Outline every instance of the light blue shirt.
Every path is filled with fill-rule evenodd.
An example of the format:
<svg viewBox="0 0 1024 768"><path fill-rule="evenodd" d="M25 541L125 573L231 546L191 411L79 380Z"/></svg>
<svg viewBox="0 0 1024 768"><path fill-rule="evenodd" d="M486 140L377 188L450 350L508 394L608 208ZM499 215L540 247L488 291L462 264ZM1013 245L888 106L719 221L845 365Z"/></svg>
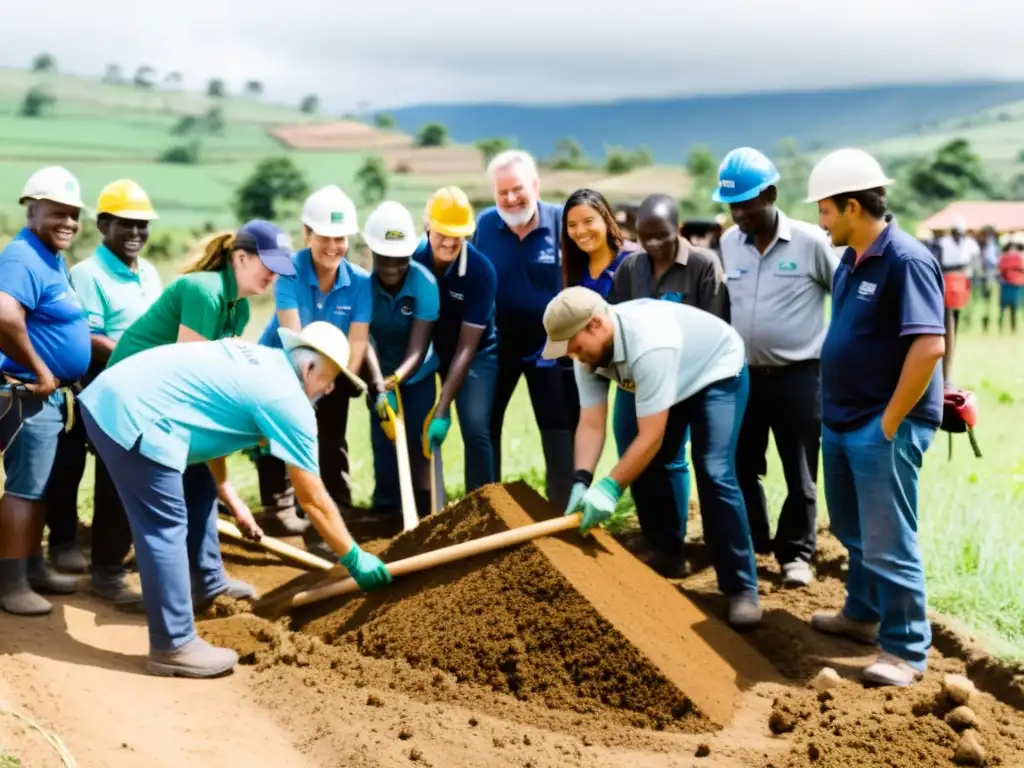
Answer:
<svg viewBox="0 0 1024 768"><path fill-rule="evenodd" d="M285 352L236 339L164 345L141 351L104 370L80 395L79 401L108 436L127 451L140 442L140 453L153 461L176 470L254 446L265 437L269 443L269 452L287 464L318 475L317 425L314 410Z"/></svg>
<svg viewBox="0 0 1024 768"><path fill-rule="evenodd" d="M412 260L402 286L393 297L380 284L374 274L372 278L373 312L370 327L371 340L378 358L382 374L389 377L399 366L405 358L412 326L413 320L437 321L440 310L439 289L434 275L417 261ZM431 343L420 366L405 382L412 384L432 374L438 369L438 358Z"/></svg>
<svg viewBox="0 0 1024 768"><path fill-rule="evenodd" d="M335 281L327 294L321 292L310 249L306 248L292 256L296 272L295 276L282 276L277 279L275 286L276 311L298 310L301 328L315 321L330 322L348 335L351 323L370 323L373 307L369 272L343 258L337 271ZM278 332L279 322L275 312L259 340L262 345L280 348L281 342Z"/></svg>
<svg viewBox="0 0 1024 768"><path fill-rule="evenodd" d="M581 409L607 403L609 381L615 381L624 389L635 392L636 416L642 418L663 412L695 395L711 384L737 376L742 370L745 360L744 342L733 328L715 315L688 305L654 299L636 299L608 307L614 326L613 354L609 368L592 368L577 361L573 362L579 392Z"/></svg>
<svg viewBox="0 0 1024 768"><path fill-rule="evenodd" d="M163 285L157 269L148 261L139 257L137 261L137 271L133 271L106 247L100 244L92 255L73 267L70 271L72 284L83 308L92 333L105 336L115 341L119 340L124 332L162 293Z"/></svg>

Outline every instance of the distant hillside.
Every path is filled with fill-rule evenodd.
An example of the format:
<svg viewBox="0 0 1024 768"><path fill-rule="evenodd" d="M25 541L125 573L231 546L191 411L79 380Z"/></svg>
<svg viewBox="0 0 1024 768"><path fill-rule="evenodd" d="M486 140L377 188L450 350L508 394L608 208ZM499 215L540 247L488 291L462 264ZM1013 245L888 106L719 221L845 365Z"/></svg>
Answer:
<svg viewBox="0 0 1024 768"><path fill-rule="evenodd" d="M522 147L542 157L551 155L559 138L573 136L591 157L603 156L606 144L633 148L645 143L660 163L682 162L691 147L703 143L719 156L733 147L750 144L771 152L782 138L793 137L805 150L851 143L862 144L927 131L943 123L1024 98L1024 82L990 82L896 86L850 89L624 101L560 106L483 104L463 105L428 105L390 110L402 131L414 132L425 123L438 122L446 125L455 141L469 142L488 137L511 137Z"/></svg>

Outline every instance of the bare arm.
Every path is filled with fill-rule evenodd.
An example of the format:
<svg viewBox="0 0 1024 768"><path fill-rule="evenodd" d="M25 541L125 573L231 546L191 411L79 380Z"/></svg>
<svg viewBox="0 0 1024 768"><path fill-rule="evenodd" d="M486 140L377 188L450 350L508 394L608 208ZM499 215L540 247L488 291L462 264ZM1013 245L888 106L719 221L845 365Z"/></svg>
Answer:
<svg viewBox="0 0 1024 768"><path fill-rule="evenodd" d="M894 437L899 426L925 393L937 365L945 353L945 338L939 335L922 335L915 338L906 356L896 388L882 416L882 427L886 437L890 439Z"/></svg>
<svg viewBox="0 0 1024 768"><path fill-rule="evenodd" d="M603 450L606 434L608 410L607 401L598 405L581 409L579 423L576 431L574 448L575 460L575 470L585 470L593 475Z"/></svg>
<svg viewBox="0 0 1024 768"><path fill-rule="evenodd" d="M367 357L367 350L369 346L369 323L352 323L349 329L348 338L350 351L348 369L358 375Z"/></svg>
<svg viewBox="0 0 1024 768"><path fill-rule="evenodd" d="M415 372L425 357L430 342L433 329L434 321L420 320L413 320L406 352L405 359L393 373L400 381L404 381Z"/></svg>
<svg viewBox="0 0 1024 768"><path fill-rule="evenodd" d="M320 476L288 464L288 474L298 502L314 527L339 558L347 554L355 544L342 519L339 510L327 491Z"/></svg>
<svg viewBox="0 0 1024 768"><path fill-rule="evenodd" d="M462 386L479 344L480 339L485 329L481 327L462 323L460 334L456 350L449 368L447 376L443 382L440 396L435 413L435 417L441 417L446 414Z"/></svg>
<svg viewBox="0 0 1024 768"><path fill-rule="evenodd" d="M657 454L663 442L669 412L667 410L637 419L638 433L620 460L610 472L610 476L624 489L640 476Z"/></svg>
<svg viewBox="0 0 1024 768"><path fill-rule="evenodd" d="M208 339L184 325L179 325L179 329L177 341L179 343L208 341Z"/></svg>
<svg viewBox="0 0 1024 768"><path fill-rule="evenodd" d="M300 320L298 310L294 309L278 310L276 314L278 321L279 328L285 328L297 332L301 330Z"/></svg>
<svg viewBox="0 0 1024 768"><path fill-rule="evenodd" d="M38 385L28 385L29 389L37 392L42 395L49 395L59 384L52 373L36 352L29 338L25 321L26 313L21 303L7 293L0 292L0 345L5 355L34 373L38 381Z"/></svg>
<svg viewBox="0 0 1024 768"><path fill-rule="evenodd" d="M384 391L385 385L384 378L380 367L379 360L372 345L367 345L365 363L369 373L371 383L376 391L380 392Z"/></svg>
<svg viewBox="0 0 1024 768"><path fill-rule="evenodd" d="M91 334L91 345L92 359L106 364L108 361L116 345L114 340L106 336L99 334Z"/></svg>

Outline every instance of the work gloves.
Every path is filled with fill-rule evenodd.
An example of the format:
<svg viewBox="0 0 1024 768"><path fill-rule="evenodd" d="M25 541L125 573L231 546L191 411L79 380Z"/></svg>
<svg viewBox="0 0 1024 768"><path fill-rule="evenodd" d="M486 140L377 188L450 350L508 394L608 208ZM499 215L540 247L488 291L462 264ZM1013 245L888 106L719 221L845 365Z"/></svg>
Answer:
<svg viewBox="0 0 1024 768"><path fill-rule="evenodd" d="M576 511L585 494L593 482L593 474L585 470L577 470L574 475L568 503L563 515L566 516L572 514Z"/></svg>
<svg viewBox="0 0 1024 768"><path fill-rule="evenodd" d="M346 569L362 591L367 592L391 583L392 578L384 563L377 557L362 550L357 544L353 544L349 552L338 561Z"/></svg>
<svg viewBox="0 0 1024 768"><path fill-rule="evenodd" d="M583 512L580 530L584 536L593 528L610 519L622 494L622 489L612 477L605 477L594 486L588 484L593 477L591 473L581 470L576 473L570 495L570 501L565 513L567 515L579 511Z"/></svg>
<svg viewBox="0 0 1024 768"><path fill-rule="evenodd" d="M422 445L424 457L429 459L434 450L439 450L447 436L451 426L451 418L446 414L440 417L435 417L436 405L429 412L424 422L422 440Z"/></svg>
<svg viewBox="0 0 1024 768"><path fill-rule="evenodd" d="M393 376L388 379L393 383L391 388L378 393L375 400L374 409L384 433L393 443L396 439L395 432L394 419L401 416L401 400L399 392L399 380L397 376Z"/></svg>

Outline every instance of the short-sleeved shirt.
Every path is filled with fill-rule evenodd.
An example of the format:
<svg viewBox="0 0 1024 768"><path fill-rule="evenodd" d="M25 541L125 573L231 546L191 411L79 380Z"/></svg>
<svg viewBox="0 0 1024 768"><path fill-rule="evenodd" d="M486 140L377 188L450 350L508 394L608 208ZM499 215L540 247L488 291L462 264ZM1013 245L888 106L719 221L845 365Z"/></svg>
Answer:
<svg viewBox="0 0 1024 768"><path fill-rule="evenodd" d="M835 274L831 321L821 354L822 408L823 423L832 430L841 432L858 428L883 412L896 389L908 351L917 335L945 335L944 283L938 262L925 246L890 223L857 263L854 249L847 249ZM941 423L943 389L941 367L938 363L925 393L907 416L937 426Z"/></svg>
<svg viewBox="0 0 1024 768"><path fill-rule="evenodd" d="M756 247L753 236L747 236L736 225L724 233L720 244L728 282L732 323L744 340L750 365L772 367L818 359L826 331L826 303L838 262L838 258L826 235L819 227L790 219L779 211L775 237L763 254Z"/></svg>
<svg viewBox="0 0 1024 768"><path fill-rule="evenodd" d="M352 323L369 323L372 315L372 298L369 272L345 259L341 262L336 273L335 282L327 294L321 292L310 249L306 248L297 252L293 257L296 274L292 276L279 276L275 285L276 311L298 310L301 328L315 321L325 321L334 325L348 335ZM272 347L282 347L278 332L279 322L275 312L260 338L260 343Z"/></svg>
<svg viewBox="0 0 1024 768"><path fill-rule="evenodd" d="M137 353L114 368L106 368L80 395L80 402L106 434L125 450L131 450L138 441L140 453L153 461L181 472L188 465L209 461L251 447L266 438L271 455L308 472L319 474L316 415L285 351L233 339L217 341L164 345Z"/></svg>
<svg viewBox="0 0 1024 768"><path fill-rule="evenodd" d="M636 416L642 418L662 412L692 397L710 385L737 376L744 367L744 352L742 340L733 328L724 321L708 312L680 303L648 298L629 301L609 307L614 326L612 361L608 368L592 368L574 360L575 375L582 409L607 402L609 381L615 381L623 388L635 392Z"/></svg>
<svg viewBox="0 0 1024 768"><path fill-rule="evenodd" d="M238 299L233 271L228 267L220 271L190 273L177 278L160 296L124 333L117 343L108 363L108 367L140 351L162 345L176 343L181 324L209 340L241 336L249 319L250 311L248 299Z"/></svg>
<svg viewBox="0 0 1024 768"><path fill-rule="evenodd" d="M1000 279L1003 284L1011 286L1024 286L1024 254L1016 250L1010 250L1003 254L999 262Z"/></svg>
<svg viewBox="0 0 1024 768"><path fill-rule="evenodd" d="M510 356L530 361L538 361L546 339L543 323L543 313L548 303L562 288L561 258L560 253L561 207L541 201L538 205L538 224L523 240L503 222L495 206L485 210L478 216L473 245L492 262L497 276L496 319L499 344ZM541 363L554 365L556 361L545 361Z"/></svg>
<svg viewBox="0 0 1024 768"><path fill-rule="evenodd" d="M680 237L676 260L654 284L654 266L648 253L642 250L628 255L615 273L613 288L608 300L614 304L636 299L647 298L663 299L699 308L727 321L729 317L729 297L722 268L717 255L711 250L692 245L686 238Z"/></svg>
<svg viewBox="0 0 1024 768"><path fill-rule="evenodd" d="M589 269L585 265L579 284L594 291L607 300L612 292L615 274L628 255L636 251L636 246L625 248L616 253L612 260L596 277L592 276Z"/></svg>
<svg viewBox="0 0 1024 768"><path fill-rule="evenodd" d="M371 274L371 287L373 298L373 308L370 326L370 336L383 374L387 376L393 373L405 359L413 322L417 320L436 322L439 316L439 294L437 282L432 274L418 262L411 261L405 280L396 294L392 295L381 286L375 274ZM438 367L438 359L431 343L418 369L406 379L406 383L414 383L434 373Z"/></svg>
<svg viewBox="0 0 1024 768"><path fill-rule="evenodd" d="M163 290L162 280L155 266L145 259L139 258L134 271L101 243L96 249L93 255L71 268L71 279L86 314L91 332L117 341L129 326L155 302Z"/></svg>
<svg viewBox="0 0 1024 768"><path fill-rule="evenodd" d="M496 277L493 265L470 243L466 242L462 253L439 277L433 272L434 258L428 239L420 244L412 258L437 278L440 304L439 316L433 330L433 345L442 369L447 370L455 354L463 324L483 329L475 355L492 354L496 351L497 340L494 323L496 284Z"/></svg>
<svg viewBox="0 0 1024 768"><path fill-rule="evenodd" d="M975 239L963 234L958 241L951 235L945 235L938 240L938 248L942 271L953 272L972 276L974 264L980 260L981 252L980 247Z"/></svg>
<svg viewBox="0 0 1024 768"><path fill-rule="evenodd" d="M48 249L35 233L24 227L0 253L0 291L9 295L24 308L27 334L34 350L57 379L64 382L76 381L87 372L91 359L91 346L89 328L84 311L73 288L63 256ZM35 381L35 374L0 351L0 371L28 381Z"/></svg>

